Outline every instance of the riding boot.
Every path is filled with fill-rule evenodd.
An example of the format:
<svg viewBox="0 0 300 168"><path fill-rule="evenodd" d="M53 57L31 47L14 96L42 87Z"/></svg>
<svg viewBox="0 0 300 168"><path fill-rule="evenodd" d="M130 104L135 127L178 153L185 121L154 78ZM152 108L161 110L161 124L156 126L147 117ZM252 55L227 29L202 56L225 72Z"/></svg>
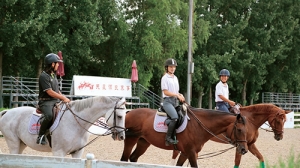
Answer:
<svg viewBox="0 0 300 168"><path fill-rule="evenodd" d="M38 137L37 138L36 143L38 144L45 145L47 144L45 136L46 132L48 129L48 123L46 119L44 119L44 120L41 124Z"/></svg>
<svg viewBox="0 0 300 168"><path fill-rule="evenodd" d="M168 128L165 140L165 145L168 146L171 144L177 144L179 141L173 139L172 137L175 131L175 128L177 120L171 120L168 126Z"/></svg>

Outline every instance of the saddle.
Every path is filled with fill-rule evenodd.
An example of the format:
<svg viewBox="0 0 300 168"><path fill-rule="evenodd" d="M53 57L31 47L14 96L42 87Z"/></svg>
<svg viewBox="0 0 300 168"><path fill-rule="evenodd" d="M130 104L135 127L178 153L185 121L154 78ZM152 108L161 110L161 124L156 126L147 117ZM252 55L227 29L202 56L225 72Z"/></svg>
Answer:
<svg viewBox="0 0 300 168"><path fill-rule="evenodd" d="M184 105L180 105L174 108L176 109L178 115L178 119L176 123L176 127L174 128L178 129L181 126L184 121L186 114L186 106ZM162 105L161 104L157 111L157 114L161 116L167 116L167 120L166 118L165 123L168 123L171 119L169 115L164 111L166 110L164 110Z"/></svg>
<svg viewBox="0 0 300 168"><path fill-rule="evenodd" d="M50 125L52 126L54 123L57 117L60 110L61 110L60 106L62 102L62 101L58 103L55 103L53 109L52 108L53 117L52 121ZM37 105L36 109L36 113L38 114L42 114L38 121L36 122L38 123L43 121L44 117L41 110L40 111L40 107ZM45 135L46 135L47 138L49 143L49 146L52 147L51 134L49 129L48 129Z"/></svg>
<svg viewBox="0 0 300 168"><path fill-rule="evenodd" d="M51 123L52 125L55 120L59 111L61 110L60 107L60 106L62 102L58 102L60 103L55 103L55 104L52 110L53 116L52 123ZM37 105L36 109L36 113L38 114L42 114L42 111L41 111L39 106ZM41 118L42 120L43 115Z"/></svg>

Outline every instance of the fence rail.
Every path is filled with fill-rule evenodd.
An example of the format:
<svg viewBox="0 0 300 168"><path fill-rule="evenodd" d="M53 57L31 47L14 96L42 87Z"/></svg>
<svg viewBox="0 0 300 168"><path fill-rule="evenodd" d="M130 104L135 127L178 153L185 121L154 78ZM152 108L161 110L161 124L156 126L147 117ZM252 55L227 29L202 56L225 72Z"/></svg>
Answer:
<svg viewBox="0 0 300 168"><path fill-rule="evenodd" d="M94 155L92 154L87 154L87 159L76 159L72 158L54 157L39 156L25 155L2 154L1 154L0 155L0 167L12 167L16 168L27 167L32 167L55 168L101 168L99 167L108 168L120 168L118 167L127 168L135 168L139 167L148 168L172 168L176 166L159 165L153 164L132 163L128 162L112 161L106 161L98 160L94 159Z"/></svg>
<svg viewBox="0 0 300 168"><path fill-rule="evenodd" d="M300 127L300 113L294 113L294 127Z"/></svg>
<svg viewBox="0 0 300 168"><path fill-rule="evenodd" d="M264 92L262 95L262 102L265 103L272 103L277 105L284 109L288 110L292 110L296 112L299 111L300 111L300 94L288 93L278 93L268 92Z"/></svg>
<svg viewBox="0 0 300 168"><path fill-rule="evenodd" d="M15 107L19 105L22 106L36 106L38 102L38 92L39 94L38 78L17 77L7 76L2 76L2 87L0 91L0 103L0 107L3 107L3 97L9 98L9 108ZM148 108L158 108L160 105L161 97L157 95L148 89L143 86L139 84L137 85L133 83L133 97L126 97L126 101L128 102L126 106L128 109L141 108L143 107ZM59 79L61 93L72 100L77 99L81 99L86 98L91 96L77 96L73 95L72 84L72 80L65 80Z"/></svg>

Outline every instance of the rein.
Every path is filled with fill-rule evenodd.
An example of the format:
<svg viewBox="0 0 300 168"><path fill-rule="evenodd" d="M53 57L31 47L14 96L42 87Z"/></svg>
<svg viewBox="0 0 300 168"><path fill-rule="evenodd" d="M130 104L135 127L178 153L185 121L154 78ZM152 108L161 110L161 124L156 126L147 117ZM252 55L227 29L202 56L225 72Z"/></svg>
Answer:
<svg viewBox="0 0 300 168"><path fill-rule="evenodd" d="M228 140L226 142L225 140L220 138L210 131L197 117L198 116L195 116L194 112L193 112L188 108L187 108L189 112L194 118L205 130L216 138L225 143L233 145L235 148L237 145L237 143L235 142L244 142L247 140L238 140L234 141L236 144L233 144L231 140L231 139L226 136L225 136L222 134L224 137L225 138ZM236 130L236 125L237 121L235 121L234 129L231 134L231 136L233 132L235 132L234 136L235 134L235 138L236 136L236 131L233 131ZM189 106L187 103L186 104Z"/></svg>
<svg viewBox="0 0 300 168"><path fill-rule="evenodd" d="M231 139L226 136L222 134L222 135L228 140L226 141L220 138L210 131L197 117L188 107L189 105L185 102L186 105L189 112L194 118L205 130L216 138L225 143L233 145L233 146L226 149L220 150L216 152L213 152L200 155L197 159L203 159L212 157L220 155L238 146L237 142L246 142L246 140L238 140L234 141L235 143L236 144L232 143ZM237 129L236 128L237 121L235 121L234 129L231 134L231 136L233 132L235 132L234 136L236 137L236 131L233 131Z"/></svg>
<svg viewBox="0 0 300 168"><path fill-rule="evenodd" d="M77 152L84 148L85 147L92 143L101 136L104 136L112 134L115 132L117 132L116 128L120 128L123 129L124 132L125 128L118 126L116 126L116 110L119 109L125 109L123 108L117 107L117 103L120 101L117 101L114 108L113 112L112 112L107 120L108 121L110 117L111 117L113 113L114 115L113 127L109 127L108 129L106 124L102 122L98 122L101 126L95 124L82 118L76 114L74 112L71 108L69 104L67 102L66 104L67 108L73 115L76 121L80 126L82 128L86 131L94 135L97 135L97 137L96 137L89 142L85 145L81 147L76 150L69 153L67 154L72 154ZM103 134L102 135L93 133L91 132L87 129L83 127L80 123L77 118L81 119L81 120L98 127L103 128L108 130ZM111 131L112 130L114 131Z"/></svg>

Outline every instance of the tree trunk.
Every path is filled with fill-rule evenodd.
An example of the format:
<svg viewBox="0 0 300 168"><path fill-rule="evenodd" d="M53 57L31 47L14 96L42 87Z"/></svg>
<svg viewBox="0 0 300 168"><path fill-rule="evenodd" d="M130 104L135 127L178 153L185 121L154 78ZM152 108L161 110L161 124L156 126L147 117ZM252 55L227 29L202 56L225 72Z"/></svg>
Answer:
<svg viewBox="0 0 300 168"><path fill-rule="evenodd" d="M198 96L198 108L202 108L202 103L203 93L201 91Z"/></svg>
<svg viewBox="0 0 300 168"><path fill-rule="evenodd" d="M212 109L212 102L213 98L212 93L212 88L210 86L209 93L209 109Z"/></svg>
<svg viewBox="0 0 300 168"><path fill-rule="evenodd" d="M37 68L37 72L36 76L38 79L42 71L43 67L42 68L43 64L43 58L40 58L38 64Z"/></svg>
<svg viewBox="0 0 300 168"><path fill-rule="evenodd" d="M0 108L3 108L3 104L2 89L2 65L3 57L3 53L0 49Z"/></svg>
<svg viewBox="0 0 300 168"><path fill-rule="evenodd" d="M43 67L43 58L40 58L38 63L37 70L37 75L36 73L37 79L37 85L36 83L37 87L36 85L37 89L39 86L39 82L38 82L40 74L41 74ZM37 94L39 94L38 92Z"/></svg>
<svg viewBox="0 0 300 168"><path fill-rule="evenodd" d="M242 105L245 106L246 104L246 93L247 79L244 83L243 87L242 96Z"/></svg>

